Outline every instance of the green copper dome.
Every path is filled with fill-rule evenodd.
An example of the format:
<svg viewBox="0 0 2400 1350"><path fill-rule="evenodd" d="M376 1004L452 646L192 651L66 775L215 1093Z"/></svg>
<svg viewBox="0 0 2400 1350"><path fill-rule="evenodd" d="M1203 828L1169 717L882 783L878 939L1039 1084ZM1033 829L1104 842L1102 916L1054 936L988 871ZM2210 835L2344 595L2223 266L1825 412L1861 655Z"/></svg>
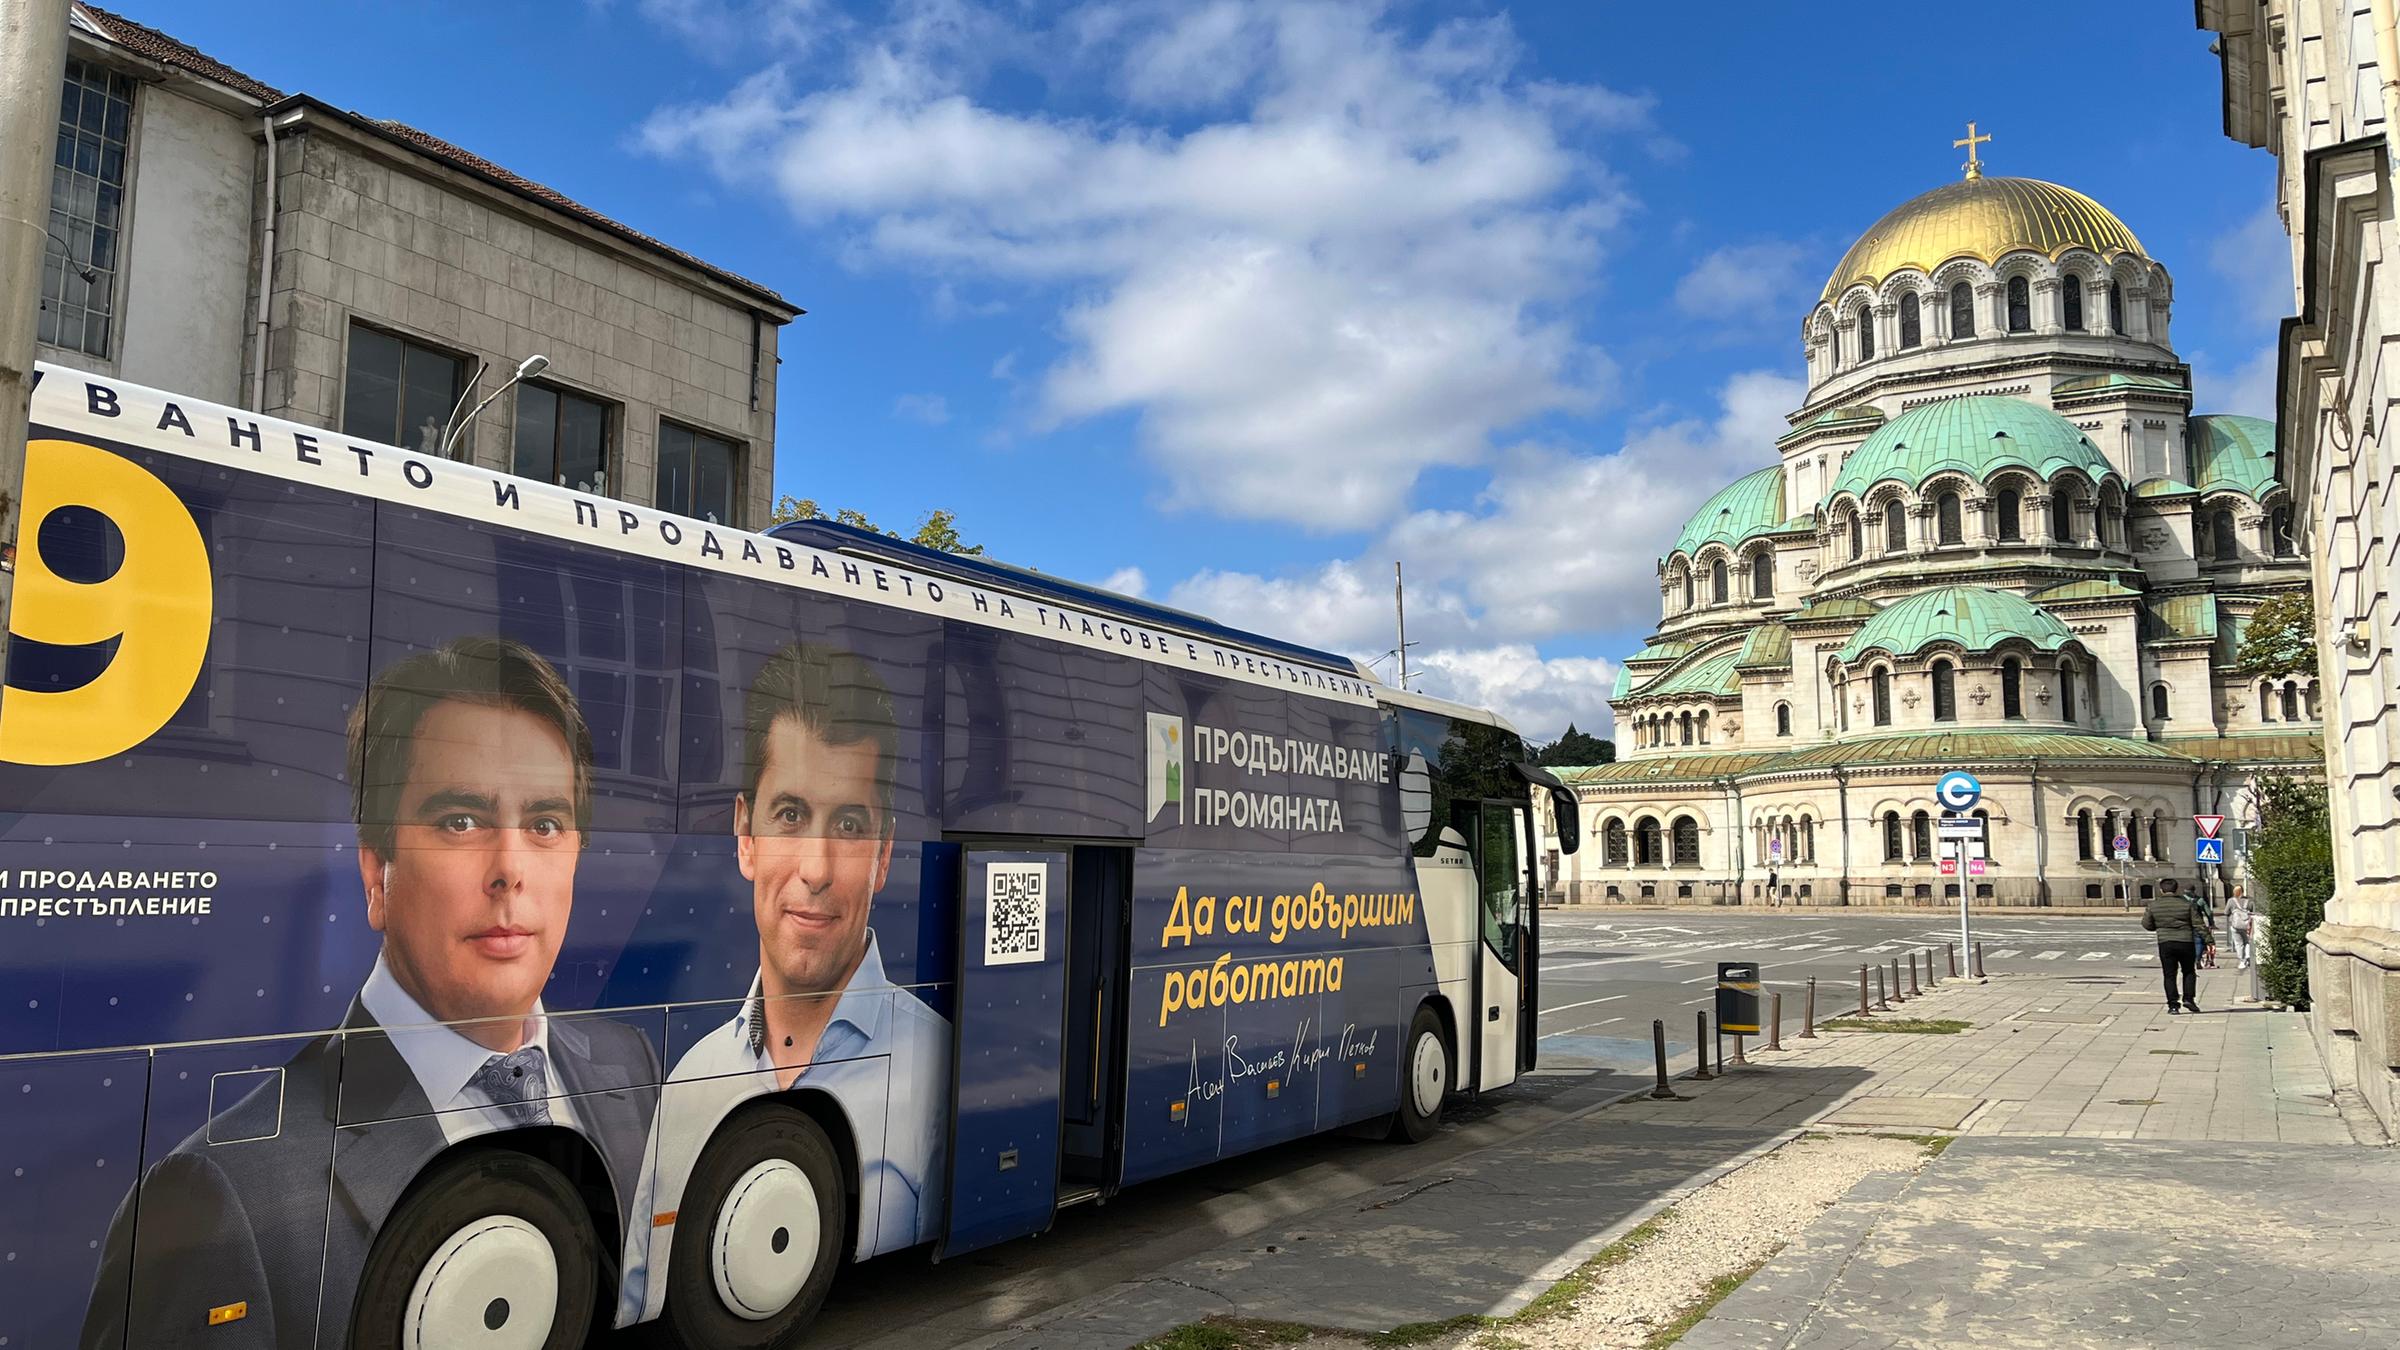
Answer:
<svg viewBox="0 0 2400 1350"><path fill-rule="evenodd" d="M1974 586L1945 586L1913 594L1886 607L1863 626L1837 654L1842 662L1851 663L1868 651L1879 649L1896 656L1909 656L1936 642L1953 642L1970 652L1986 651L2009 639L2024 640L2042 652L2055 651L2075 639L2062 621L2029 601L2012 593Z"/></svg>
<svg viewBox="0 0 2400 1350"><path fill-rule="evenodd" d="M2209 415L2190 418L2188 435L2194 485L2202 492L2233 489L2258 501L2280 486L2274 475L2275 427L2265 419L2232 415Z"/></svg>
<svg viewBox="0 0 2400 1350"><path fill-rule="evenodd" d="M1785 523L1783 470L1778 465L1747 474L1713 495L1689 520L1677 538L1673 551L1691 555L1713 541L1735 546L1756 535L1771 531Z"/></svg>
<svg viewBox="0 0 2400 1350"><path fill-rule="evenodd" d="M2012 397L1974 396L1935 403L1906 412L1876 430L1845 462L1825 500L1847 493L1862 495L1879 482L1895 481L1913 489L1940 471L1958 471L1980 482L2005 466L2027 469L2046 482L2066 469L2079 469L2095 481L2113 472L2103 453L2071 423L2051 411Z"/></svg>

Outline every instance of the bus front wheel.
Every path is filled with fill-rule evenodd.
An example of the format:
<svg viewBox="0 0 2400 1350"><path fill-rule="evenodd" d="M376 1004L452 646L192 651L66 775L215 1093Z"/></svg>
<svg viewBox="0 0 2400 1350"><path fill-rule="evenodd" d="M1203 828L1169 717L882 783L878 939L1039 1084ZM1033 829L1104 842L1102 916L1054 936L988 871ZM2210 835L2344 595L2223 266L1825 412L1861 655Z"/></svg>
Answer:
<svg viewBox="0 0 2400 1350"><path fill-rule="evenodd" d="M548 1163L514 1152L489 1148L461 1155L429 1172L383 1225L362 1271L349 1344L356 1350L573 1350L584 1345L596 1305L599 1244L590 1215L569 1180Z"/></svg>
<svg viewBox="0 0 2400 1350"><path fill-rule="evenodd" d="M1400 1101L1393 1121L1392 1138L1416 1143L1430 1137L1437 1129L1453 1075L1450 1051L1440 1018L1431 1005L1421 1005L1414 1014L1405 1046Z"/></svg>
<svg viewBox="0 0 2400 1350"><path fill-rule="evenodd" d="M689 1350L762 1350L791 1345L821 1307L846 1247L846 1211L836 1152L821 1127L801 1112L778 1106L754 1110L736 1120L711 1146L695 1169L682 1197L674 1235L662 1327L672 1342Z"/></svg>

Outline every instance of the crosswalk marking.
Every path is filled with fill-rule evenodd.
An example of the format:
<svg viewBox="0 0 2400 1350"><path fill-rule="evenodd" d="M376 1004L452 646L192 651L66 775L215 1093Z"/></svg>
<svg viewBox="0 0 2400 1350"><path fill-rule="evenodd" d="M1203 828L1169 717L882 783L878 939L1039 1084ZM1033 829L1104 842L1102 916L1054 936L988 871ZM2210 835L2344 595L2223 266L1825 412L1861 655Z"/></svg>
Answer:
<svg viewBox="0 0 2400 1350"><path fill-rule="evenodd" d="M2137 953L2126 957L2127 961L2133 963L2146 962L2155 962L2156 958L2155 953Z"/></svg>
<svg viewBox="0 0 2400 1350"><path fill-rule="evenodd" d="M1995 958L2004 958L2022 955L2022 949L2008 948L1994 951L1991 955Z"/></svg>
<svg viewBox="0 0 2400 1350"><path fill-rule="evenodd" d="M2111 954L2107 952L2088 952L2076 958L2080 961L2098 961L2108 959Z"/></svg>
<svg viewBox="0 0 2400 1350"><path fill-rule="evenodd" d="M2032 958L2036 960L2054 960L2066 954L2063 950L2052 950L2039 953Z"/></svg>

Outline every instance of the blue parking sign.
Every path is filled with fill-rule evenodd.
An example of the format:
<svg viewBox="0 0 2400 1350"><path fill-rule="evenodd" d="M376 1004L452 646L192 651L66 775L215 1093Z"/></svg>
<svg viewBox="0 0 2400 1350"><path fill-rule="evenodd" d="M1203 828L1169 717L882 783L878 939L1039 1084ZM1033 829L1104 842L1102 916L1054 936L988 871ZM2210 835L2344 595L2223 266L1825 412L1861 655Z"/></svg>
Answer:
<svg viewBox="0 0 2400 1350"><path fill-rule="evenodd" d="M2216 838L2200 838L2195 840L2196 862L2204 864L2222 864L2224 840Z"/></svg>

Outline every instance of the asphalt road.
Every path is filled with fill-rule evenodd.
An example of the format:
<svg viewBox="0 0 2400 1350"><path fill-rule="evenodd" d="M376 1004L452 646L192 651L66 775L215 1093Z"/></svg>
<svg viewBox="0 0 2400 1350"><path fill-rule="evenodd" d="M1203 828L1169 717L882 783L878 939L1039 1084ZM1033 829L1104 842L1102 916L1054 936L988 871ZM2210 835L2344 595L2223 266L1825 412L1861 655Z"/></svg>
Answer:
<svg viewBox="0 0 2400 1350"><path fill-rule="evenodd" d="M1653 1062L1651 1022L1665 1022L1672 1068L1690 1064L1697 1039L1696 1012L1712 1007L1719 962L1754 961L1762 968L1763 992L1782 992L1786 1033L1799 1029L1808 981L1817 980L1820 1019L1856 1010L1859 966L1901 961L1899 980L1905 987L1909 951L1931 951L1936 962L1944 961L1943 944L1959 940L1957 916L1929 909L1890 915L1823 915L1823 911L1712 912L1551 909L1542 916L1540 1061L1545 1067L1647 1072ZM2072 967L2157 970L2155 941L2135 911L2088 916L1978 916L1973 936L1984 943L1987 973Z"/></svg>

